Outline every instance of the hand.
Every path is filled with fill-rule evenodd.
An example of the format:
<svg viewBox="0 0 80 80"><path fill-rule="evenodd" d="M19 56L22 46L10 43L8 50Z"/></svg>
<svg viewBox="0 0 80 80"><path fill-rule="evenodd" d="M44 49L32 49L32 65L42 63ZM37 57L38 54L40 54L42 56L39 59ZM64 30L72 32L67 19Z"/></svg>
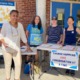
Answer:
<svg viewBox="0 0 80 80"><path fill-rule="evenodd" d="M60 44L62 42L58 41L57 44Z"/></svg>
<svg viewBox="0 0 80 80"><path fill-rule="evenodd" d="M8 46L8 44L4 42L1 43L7 48Z"/></svg>
<svg viewBox="0 0 80 80"><path fill-rule="evenodd" d="M4 42L6 41L3 39L0 40L2 44L6 47L8 47L8 44Z"/></svg>
<svg viewBox="0 0 80 80"><path fill-rule="evenodd" d="M62 41L61 45L64 46L64 43Z"/></svg>
<svg viewBox="0 0 80 80"><path fill-rule="evenodd" d="M65 42L58 41L57 44L61 44L63 47L64 43Z"/></svg>
<svg viewBox="0 0 80 80"><path fill-rule="evenodd" d="M80 42L80 38L79 37L78 42Z"/></svg>
<svg viewBox="0 0 80 80"><path fill-rule="evenodd" d="M27 48L27 52L32 52L32 51L29 45L27 44L29 43L25 43L25 44Z"/></svg>
<svg viewBox="0 0 80 80"><path fill-rule="evenodd" d="M44 44L47 44L47 42L44 42Z"/></svg>
<svg viewBox="0 0 80 80"><path fill-rule="evenodd" d="M27 47L27 52L32 52L31 48L29 47Z"/></svg>

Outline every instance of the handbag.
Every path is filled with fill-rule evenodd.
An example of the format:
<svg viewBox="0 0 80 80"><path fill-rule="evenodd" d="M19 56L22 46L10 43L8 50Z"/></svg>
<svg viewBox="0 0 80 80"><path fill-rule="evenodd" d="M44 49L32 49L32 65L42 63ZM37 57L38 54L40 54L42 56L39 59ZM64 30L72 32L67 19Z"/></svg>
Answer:
<svg viewBox="0 0 80 80"><path fill-rule="evenodd" d="M30 72L31 67L30 63L28 63L26 64L25 62L24 67L24 74L29 74Z"/></svg>
<svg viewBox="0 0 80 80"><path fill-rule="evenodd" d="M5 48L7 53L17 53L18 51L17 50L10 47L7 47Z"/></svg>

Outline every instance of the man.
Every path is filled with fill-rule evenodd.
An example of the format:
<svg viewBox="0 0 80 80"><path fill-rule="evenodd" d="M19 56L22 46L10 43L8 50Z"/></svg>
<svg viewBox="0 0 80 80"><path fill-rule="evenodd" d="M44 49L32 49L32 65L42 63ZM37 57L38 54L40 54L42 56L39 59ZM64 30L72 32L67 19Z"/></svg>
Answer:
<svg viewBox="0 0 80 80"><path fill-rule="evenodd" d="M63 40L63 31L62 27L57 25L57 17L53 17L51 22L51 26L48 27L47 32L46 39L46 43L53 43L54 45L54 43L58 44L62 44L62 46L64 41Z"/></svg>

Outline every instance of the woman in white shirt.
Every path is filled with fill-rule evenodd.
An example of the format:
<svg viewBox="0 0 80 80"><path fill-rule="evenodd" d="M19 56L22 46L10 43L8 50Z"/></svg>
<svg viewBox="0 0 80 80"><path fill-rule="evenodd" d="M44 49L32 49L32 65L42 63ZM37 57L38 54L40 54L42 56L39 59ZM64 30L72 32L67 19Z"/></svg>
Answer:
<svg viewBox="0 0 80 80"><path fill-rule="evenodd" d="M20 46L20 39L24 42L27 47L27 50L30 51L31 51L30 47L28 46L26 36L24 31L23 26L22 24L18 22L18 16L19 14L17 10L12 10L10 13L10 21L3 24L1 31L0 38L1 43L2 41L2 47L4 59L5 65L6 79L6 80L10 80L11 74L10 76L11 72L10 74L11 70L11 66L12 58L14 60L15 68L15 80L20 80L21 66L22 58L21 60Z"/></svg>

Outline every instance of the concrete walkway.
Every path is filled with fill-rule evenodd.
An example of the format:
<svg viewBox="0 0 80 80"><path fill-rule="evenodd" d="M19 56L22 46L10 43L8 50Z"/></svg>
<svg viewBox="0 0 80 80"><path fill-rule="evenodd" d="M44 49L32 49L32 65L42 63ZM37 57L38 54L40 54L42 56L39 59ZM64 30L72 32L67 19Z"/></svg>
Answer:
<svg viewBox="0 0 80 80"><path fill-rule="evenodd" d="M40 78L40 79L39 78L39 74L35 74L35 80L74 80L80 80L80 69L79 67L79 71L76 71L76 75L73 77L69 75L67 75L65 74L65 70L64 69L56 68L58 69L53 68L51 69L49 69L48 72L42 74ZM4 64L1 60L0 62L0 80L5 80L5 75ZM22 69L21 76L21 80L31 80L29 76L30 75L27 75L23 74L23 67ZM13 79L14 75L14 71L12 69L11 80L15 80ZM45 70L45 65L44 68Z"/></svg>

